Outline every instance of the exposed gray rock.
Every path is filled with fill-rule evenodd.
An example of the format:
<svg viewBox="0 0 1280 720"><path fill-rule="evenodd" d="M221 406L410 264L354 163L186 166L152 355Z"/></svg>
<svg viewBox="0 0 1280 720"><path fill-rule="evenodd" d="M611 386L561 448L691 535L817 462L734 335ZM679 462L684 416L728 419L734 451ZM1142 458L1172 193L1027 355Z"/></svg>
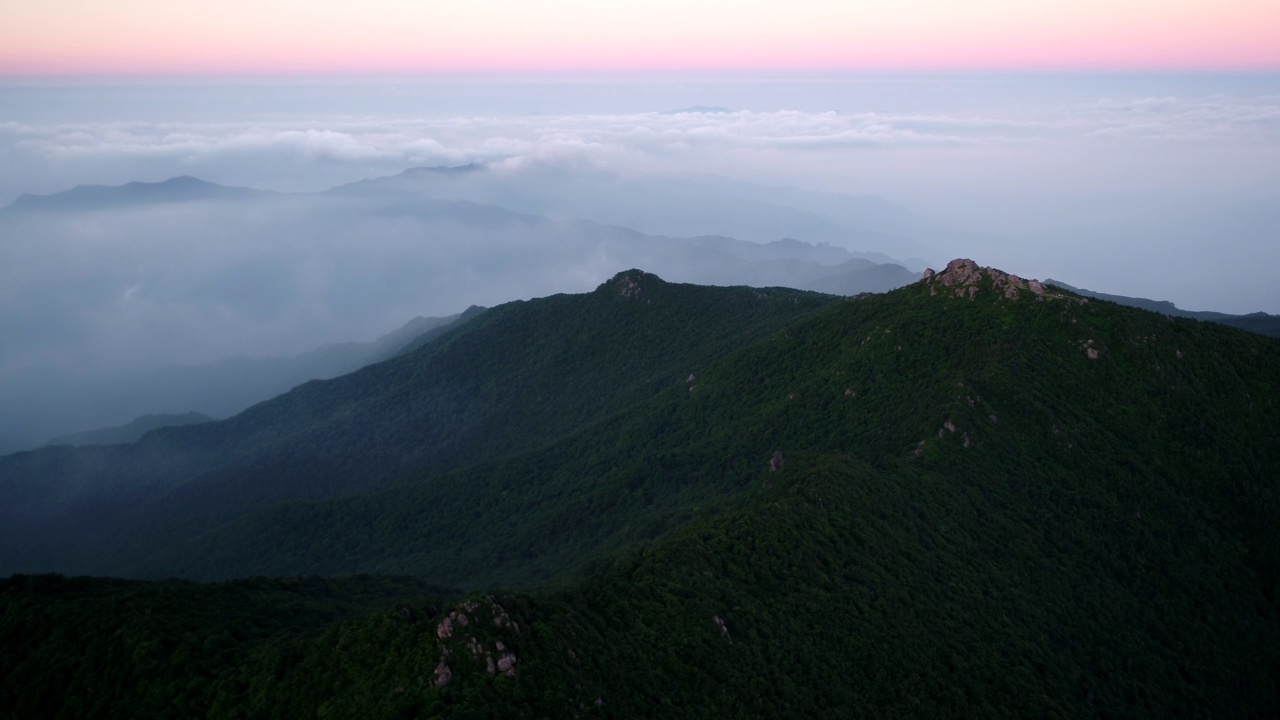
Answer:
<svg viewBox="0 0 1280 720"><path fill-rule="evenodd" d="M452 678L452 672L447 663L445 658L442 656L434 672L435 677L434 684L438 687L443 687L449 684Z"/></svg>
<svg viewBox="0 0 1280 720"><path fill-rule="evenodd" d="M772 456L769 462L770 472L780 472L785 466L785 457L781 451L775 451Z"/></svg>
<svg viewBox="0 0 1280 720"><path fill-rule="evenodd" d="M1043 284L1036 280L1026 280L1016 275L1004 272L994 268L978 266L974 261L966 258L958 258L951 261L943 271L935 272L930 269L924 273L922 281L930 284L930 296L938 295L938 286L952 288L954 297L974 300L980 291L979 283L985 278L989 278L993 289L1007 300L1016 301L1021 297L1023 291L1029 291L1035 294L1038 300L1057 296L1048 294Z"/></svg>

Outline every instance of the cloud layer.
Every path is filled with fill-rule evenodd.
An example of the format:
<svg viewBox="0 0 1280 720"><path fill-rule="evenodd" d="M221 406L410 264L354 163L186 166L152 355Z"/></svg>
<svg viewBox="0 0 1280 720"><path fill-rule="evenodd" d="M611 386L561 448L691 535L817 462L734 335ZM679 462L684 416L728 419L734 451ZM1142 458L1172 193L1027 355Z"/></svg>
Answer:
<svg viewBox="0 0 1280 720"><path fill-rule="evenodd" d="M1280 81L1275 77L1026 77L1002 78L904 78L662 81L462 82L246 87L0 88L0 105L12 120L0 124L0 204L25 192L50 193L81 183L119 183L187 174L226 184L294 191L313 190L418 166L489 163L514 175L529 167L556 167L567 173L711 173L767 185L792 185L830 192L880 195L919 213L1000 241L937 246L942 251L975 254L1034 273L1050 272L1119 292L1162 295L1195 307L1237 311L1280 308L1276 293L1225 293L1228 276L1246 287L1261 287L1261 278L1246 279L1247 268L1280 260L1269 250L1258 256L1280 185ZM1154 263L1164 281L1118 286L1119 275L1099 267ZM1216 268L1202 290L1173 276ZM717 105L729 112L678 112L681 107Z"/></svg>
<svg viewBox="0 0 1280 720"><path fill-rule="evenodd" d="M687 111L599 114L459 116L435 119L364 119L334 118L248 122L168 122L0 123L3 145L11 152L24 152L35 163L141 162L156 160L193 165L239 162L260 154L274 160L360 164L387 162L403 166L489 161L546 152L578 150L594 158L607 149L658 157L678 157L690 150L822 150L987 144L997 142L1067 142L1116 137L1154 141L1276 142L1280 132L1280 95L1248 98L1208 97L1197 98L1146 97L1123 100L1103 98L1089 104L1020 109L1019 113L927 113L772 111Z"/></svg>
<svg viewBox="0 0 1280 720"><path fill-rule="evenodd" d="M787 103L775 109L736 109L732 112L623 111L517 113L485 101L476 104L499 112L430 116L430 93L419 88L412 103L373 105L378 98L357 97L377 113L366 118L334 113L341 101L329 98L319 115L298 117L251 111L196 109L201 118L60 122L46 116L0 123L0 203L25 192L53 192L83 182L114 183L191 173L218 182L288 190L319 189L355 178L388 174L406 167L536 159L635 170L707 170L758 180L775 171L788 183L809 178L824 188L839 184L887 194L899 188L868 187L878 171L890 181L919 183L927 162L943 175L971 172L979 161L1000 171L1002 163L1041 161L1060 166L1068 158L1102 168L1133 155L1139 161L1168 152L1193 160L1234 162L1233 151L1274 153L1280 145L1280 85L1259 81L1251 94L1199 94L1188 96L1140 94L1146 88L1106 87L1128 95L1091 96L1066 86L1057 96L1037 97L1021 86L1010 90L1031 97L1012 103L988 86L937 85L955 96L929 102L929 87L885 88L835 85L828 99L820 82L783 92L767 86L757 89L779 96L758 104ZM137 96L135 115L162 115L163 91ZM0 102L38 107L28 87L22 95L0 89ZM563 99L550 105L573 106L574 87L553 86L547 93ZM731 86L728 98L749 102L750 88ZM825 100L852 107L843 111L816 111ZM1245 182L1256 179L1256 168L1244 167L1239 174ZM576 90L589 94L602 88L590 86ZM488 89L491 96L501 95L501 86ZM527 94L518 102L535 103Z"/></svg>
<svg viewBox="0 0 1280 720"><path fill-rule="evenodd" d="M1280 290L1271 273L1280 262L1280 79L1273 77L1026 77L1002 78L832 78L522 82L441 82L234 86L0 86L0 205L27 193L54 193L82 184L119 184L193 175L219 184L306 193L419 167L485 164L482 174L406 176L417 196L486 203L560 222L580 217L668 236L723 234L761 243L788 237L940 263L962 255L1030 277L1050 277L1104 292L1172 300L1185 309L1280 313ZM142 357L197 361L229 354L299 351L328 340L371 338L419 314L443 315L533 294L588 289L640 256L618 257L564 229L506 217L498 226L426 218L411 206L369 214L353 195L321 204L287 194L231 211L217 203L19 219L0 226L0 330L8 340L0 365L0 385L33 368L133 362Z"/></svg>

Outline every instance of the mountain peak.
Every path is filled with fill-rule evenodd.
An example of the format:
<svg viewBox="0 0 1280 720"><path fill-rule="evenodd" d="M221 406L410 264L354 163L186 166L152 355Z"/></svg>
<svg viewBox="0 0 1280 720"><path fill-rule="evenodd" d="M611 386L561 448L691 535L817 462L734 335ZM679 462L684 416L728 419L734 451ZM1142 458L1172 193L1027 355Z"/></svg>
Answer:
<svg viewBox="0 0 1280 720"><path fill-rule="evenodd" d="M971 301L987 286L1007 299L1017 301L1024 290L1034 294L1038 300L1066 296L1049 291L1040 281L1033 279L1027 280L1015 275L991 267L979 266L975 261L965 258L958 258L949 262L944 270L936 272L931 268L925 270L922 281L930 287L930 295L939 295L939 287L952 290L951 295L957 298L968 297Z"/></svg>
<svg viewBox="0 0 1280 720"><path fill-rule="evenodd" d="M619 273L598 288L598 291L613 291L626 298L640 299L644 297L646 292L668 284L657 275L636 269L630 269Z"/></svg>
<svg viewBox="0 0 1280 720"><path fill-rule="evenodd" d="M179 175L158 182L152 183L139 182L129 184L142 186L149 185L174 188L182 187L193 188L226 187L191 175Z"/></svg>

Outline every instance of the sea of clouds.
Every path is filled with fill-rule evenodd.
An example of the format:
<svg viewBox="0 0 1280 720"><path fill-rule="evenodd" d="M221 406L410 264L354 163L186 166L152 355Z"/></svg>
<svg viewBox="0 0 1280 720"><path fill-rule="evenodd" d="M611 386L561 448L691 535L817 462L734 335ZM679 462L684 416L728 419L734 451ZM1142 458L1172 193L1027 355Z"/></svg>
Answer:
<svg viewBox="0 0 1280 720"><path fill-rule="evenodd" d="M27 193L52 194L83 184L115 185L187 175L226 185L305 194L419 167L483 165L486 172L431 182L429 195L492 205L557 221L585 218L667 236L723 234L759 243L789 237L939 264L962 255L1018 273L1116 294L1172 300L1185 309L1280 313L1280 287L1271 276L1280 259L1280 77L1030 76L962 78L917 76L892 78L404 80L77 84L14 82L0 86L0 207ZM588 289L620 269L589 232L506 223L501 229L385 214L350 216L335 202L288 196L249 207L204 203L0 222L0 330L8 340L0 359L0 384L21 385L23 369L158 362L203 362L233 354L282 354L337 340L368 340L419 314L442 315L539 293ZM755 209L784 208L765 222L737 211L745 197ZM511 281L521 267L536 268L523 284ZM833 237L830 226L868 231Z"/></svg>

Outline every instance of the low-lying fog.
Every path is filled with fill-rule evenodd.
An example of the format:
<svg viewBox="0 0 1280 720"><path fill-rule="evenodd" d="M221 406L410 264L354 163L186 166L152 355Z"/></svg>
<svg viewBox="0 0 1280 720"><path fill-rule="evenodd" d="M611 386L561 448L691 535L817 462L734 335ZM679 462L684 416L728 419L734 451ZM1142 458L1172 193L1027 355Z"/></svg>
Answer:
<svg viewBox="0 0 1280 720"><path fill-rule="evenodd" d="M83 389L169 365L209 363L232 355L283 356L342 340L369 341L418 315L443 316L519 298L589 290L617 271L637 265L678 281L800 285L833 291L879 290L908 280L924 266L962 255L1029 277L1051 277L1102 292L1175 301L1183 309L1280 313L1280 288L1270 276L1280 257L1280 77L1264 76L1056 76L719 79L469 79L90 85L10 82L0 86L0 207L0 260L0 453L96 425L127 422L137 408L108 403L92 412L74 408ZM179 176L262 192L231 191L192 180L155 184ZM145 407L140 412L206 411L199 407ZM144 183L109 191L72 187ZM901 265L869 275L873 262Z"/></svg>

